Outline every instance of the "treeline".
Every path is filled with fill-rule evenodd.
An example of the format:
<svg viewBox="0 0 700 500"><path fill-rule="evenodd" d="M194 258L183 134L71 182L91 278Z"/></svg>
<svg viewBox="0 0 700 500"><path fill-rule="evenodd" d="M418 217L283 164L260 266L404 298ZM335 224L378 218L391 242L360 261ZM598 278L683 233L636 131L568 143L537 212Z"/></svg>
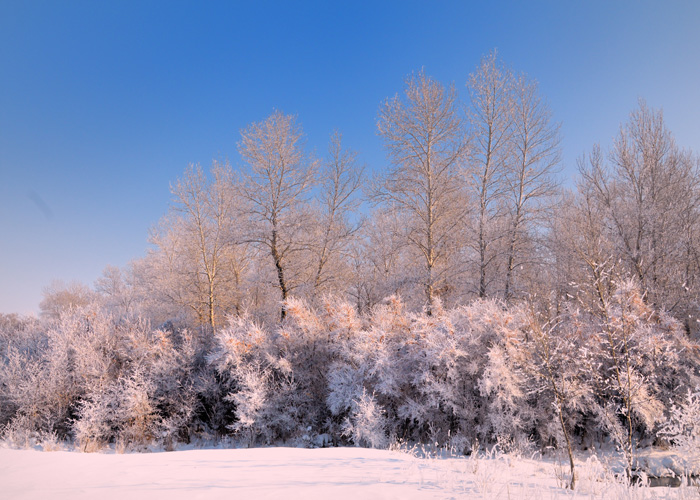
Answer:
<svg viewBox="0 0 700 500"><path fill-rule="evenodd" d="M543 446L554 441L590 444L611 438L631 454L636 442L652 443L674 404L700 383L696 339L699 298L700 177L698 156L677 146L658 112L640 102L607 150L596 146L580 160L575 188L563 190L555 180L560 161L559 127L533 79L510 70L492 54L484 58L466 82L468 102L459 101L456 91L420 72L407 78L403 92L381 104L377 123L390 166L370 177L336 131L323 158L311 156L296 118L277 112L240 132L240 169L216 161L208 171L193 165L172 185L173 205L150 236L151 252L122 269L108 267L93 287L58 284L46 290L41 320L2 316L1 420L8 434L21 429L54 433L86 443L186 440L198 436L243 432L250 443L303 438L382 445L389 439L508 443L529 438Z"/></svg>
<svg viewBox="0 0 700 500"><path fill-rule="evenodd" d="M609 293L617 282L634 277L647 303L676 317L690 333L697 331L700 255L700 237L698 156L677 146L660 113L640 102L607 151L597 146L581 158L574 189L561 189L555 180L560 158L559 128L533 80L506 68L493 54L485 58L467 81L468 104L458 100L454 90L420 72L407 78L403 92L381 104L377 124L388 155L389 166L368 177L355 152L345 146L340 133L333 133L324 158L314 158L305 148L303 132L294 117L277 112L241 131L239 169L216 161L208 172L193 165L172 185L173 205L151 235L152 251L123 269L108 268L94 287L108 309L117 315L146 317L157 323L176 320L187 326L222 327L228 315L244 313L269 326L284 318L283 301L292 296L314 303L328 294L350 301L364 314L390 295L399 295L411 310L430 313L436 298L447 308L479 298L499 299L507 303L529 302L552 315L572 301L587 309L600 307L602 293ZM49 290L41 307L44 314L56 317L62 307L85 303L91 292L76 285Z"/></svg>

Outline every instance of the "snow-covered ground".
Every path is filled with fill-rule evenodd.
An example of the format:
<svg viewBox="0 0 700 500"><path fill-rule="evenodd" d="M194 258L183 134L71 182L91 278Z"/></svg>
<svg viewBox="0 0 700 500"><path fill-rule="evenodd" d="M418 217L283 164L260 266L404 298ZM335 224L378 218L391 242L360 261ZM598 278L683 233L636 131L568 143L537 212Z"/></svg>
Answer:
<svg viewBox="0 0 700 500"><path fill-rule="evenodd" d="M0 449L0 499L150 499L286 499L401 499L494 498L539 500L569 498L631 499L636 498L700 498L697 488L630 488L614 482L604 466L594 459L579 465L580 481L576 493L562 489L566 468L550 460L515 459L509 456L473 458L425 459L401 452L354 448L303 449L278 447L251 449L198 449L170 452L117 454L113 452L88 454L74 451L45 452L32 450Z"/></svg>

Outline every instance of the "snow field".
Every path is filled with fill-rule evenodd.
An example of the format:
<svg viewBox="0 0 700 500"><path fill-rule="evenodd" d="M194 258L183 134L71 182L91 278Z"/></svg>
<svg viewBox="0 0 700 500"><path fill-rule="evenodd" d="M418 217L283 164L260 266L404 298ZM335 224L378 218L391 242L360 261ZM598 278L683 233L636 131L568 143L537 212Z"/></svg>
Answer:
<svg viewBox="0 0 700 500"><path fill-rule="evenodd" d="M630 487L615 481L609 470L594 458L578 464L579 486L575 492L564 489L566 469L555 461L517 458L506 455L458 458L421 458L408 453L360 448L338 448L310 449L276 447L249 449L196 449L172 452L119 454L111 453L83 453L72 451L41 452L33 450L0 449L0 497L4 499L128 499L271 499L456 499L460 498L538 500L573 498L586 499L699 499L700 491L695 487L667 488Z"/></svg>

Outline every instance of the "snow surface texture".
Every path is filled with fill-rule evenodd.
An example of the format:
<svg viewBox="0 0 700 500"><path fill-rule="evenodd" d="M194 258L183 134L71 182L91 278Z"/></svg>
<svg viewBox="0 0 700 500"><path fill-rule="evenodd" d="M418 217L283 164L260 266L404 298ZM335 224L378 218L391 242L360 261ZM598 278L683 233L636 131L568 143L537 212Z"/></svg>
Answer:
<svg viewBox="0 0 700 500"><path fill-rule="evenodd" d="M563 488L564 480L561 465L550 461L521 459L507 456L473 458L427 459L393 451L353 448L304 449L294 448L259 448L255 449L207 449L135 454L95 453L90 454L64 451L48 452L24 450L0 449L0 497L4 499L150 499L253 499L403 499L496 498L545 500L562 498L603 499L700 498L695 487L667 488L630 487L615 481L595 458L579 465L579 486L574 493Z"/></svg>

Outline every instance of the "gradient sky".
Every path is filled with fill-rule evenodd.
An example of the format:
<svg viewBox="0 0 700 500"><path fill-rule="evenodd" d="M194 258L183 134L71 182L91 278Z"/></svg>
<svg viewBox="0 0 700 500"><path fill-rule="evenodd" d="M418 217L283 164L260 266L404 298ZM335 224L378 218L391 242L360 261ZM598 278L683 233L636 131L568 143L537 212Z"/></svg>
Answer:
<svg viewBox="0 0 700 500"><path fill-rule="evenodd" d="M169 186L191 162L209 166L213 158L229 158L234 166L241 165L236 148L240 130L253 121L260 121L276 109L299 116L310 148L324 154L329 134L337 127L371 170L379 170L387 164L376 132L376 115L380 102L402 90L404 76L421 68L444 83L453 82L464 98L466 80L484 54L496 48L504 62L538 80L557 121L562 121L564 176L572 177L576 158L598 141L606 148L640 97L665 113L666 122L681 146L700 152L700 1L497 1L249 2L60 1L0 0L0 313L37 311L43 288L55 279L93 283L107 264L120 266L146 253L148 230L167 210L170 199Z"/></svg>

